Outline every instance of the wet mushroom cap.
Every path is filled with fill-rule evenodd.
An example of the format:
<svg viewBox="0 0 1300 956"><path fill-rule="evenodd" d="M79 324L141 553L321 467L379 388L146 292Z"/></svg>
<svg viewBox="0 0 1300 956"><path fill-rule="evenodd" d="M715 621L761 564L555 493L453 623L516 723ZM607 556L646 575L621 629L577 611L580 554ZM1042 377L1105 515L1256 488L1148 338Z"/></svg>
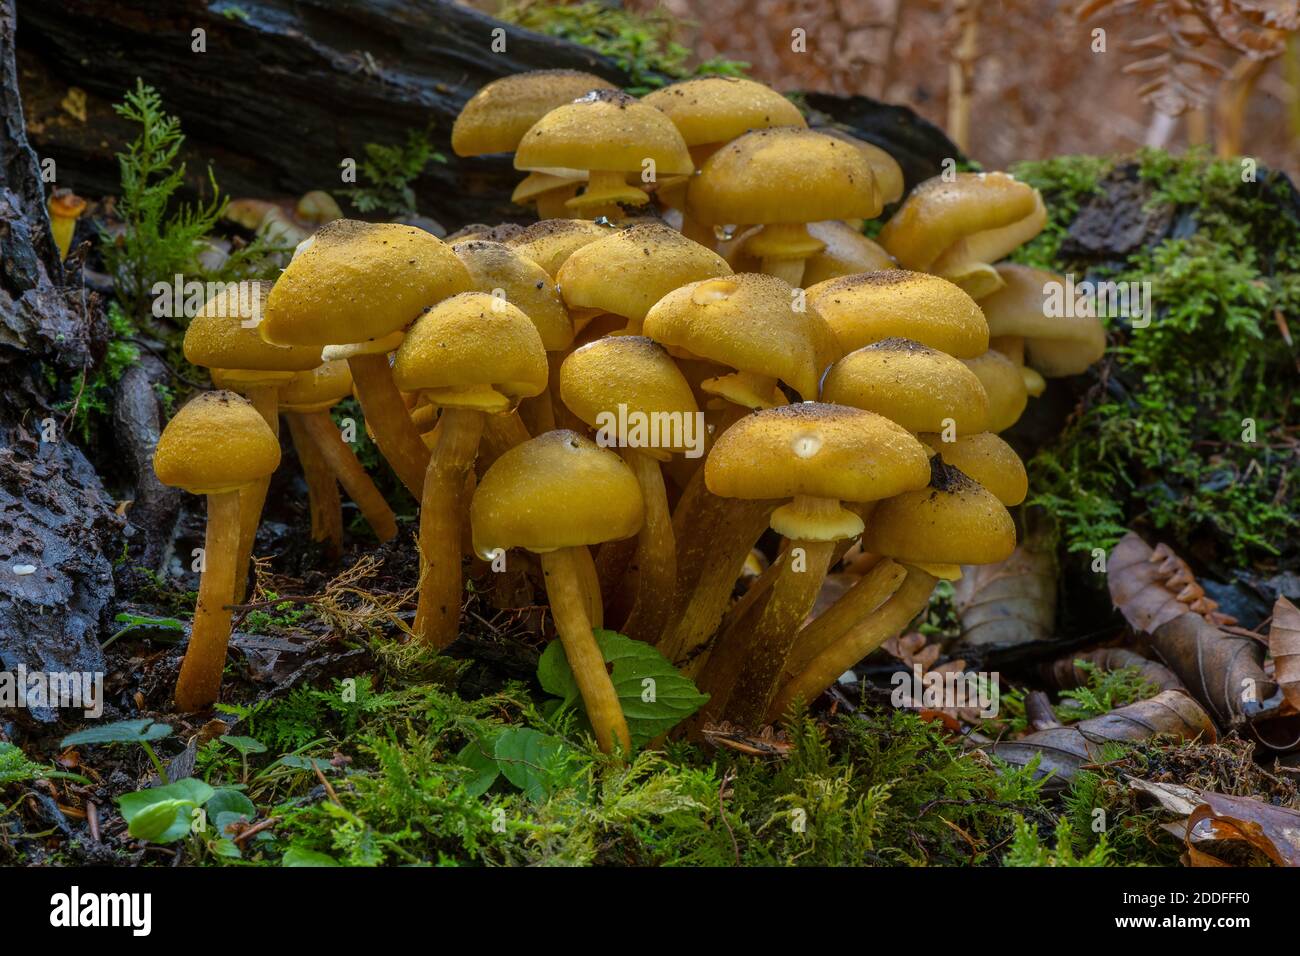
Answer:
<svg viewBox="0 0 1300 956"><path fill-rule="evenodd" d="M952 246L964 237L1008 226L1032 215L1038 202L1036 190L1004 172L983 173L961 172L950 182L939 176L927 180L916 187L880 232L879 241L907 269L926 271Z"/></svg>
<svg viewBox="0 0 1300 956"><path fill-rule="evenodd" d="M744 499L778 499L805 496L850 501L873 501L925 486L930 476L929 458L923 446L906 430L879 415L859 409L822 403L807 402L759 411L742 417L718 438L705 463L705 484L714 495Z"/></svg>
<svg viewBox="0 0 1300 956"><path fill-rule="evenodd" d="M997 433L1003 431L1015 424L1023 413L1029 399L1022 370L1001 352L991 349L982 355L963 361L979 380L985 391L988 401L988 418L986 431Z"/></svg>
<svg viewBox="0 0 1300 956"><path fill-rule="evenodd" d="M533 322L518 307L493 295L469 291L445 300L420 317L411 328L396 353L393 369L394 383L405 392L422 391L446 405L446 391L488 386L510 402L539 394L547 387L548 367L543 342Z"/></svg>
<svg viewBox="0 0 1300 956"><path fill-rule="evenodd" d="M830 219L871 218L880 213L872 169L860 152L848 143L807 129L789 127L750 131L713 153L689 186L687 207L691 216L702 223L720 224L804 223Z"/></svg>
<svg viewBox="0 0 1300 956"><path fill-rule="evenodd" d="M455 244L452 249L469 271L474 291L492 294L500 288L507 300L524 312L537 328L546 350L556 351L568 348L574 337L573 324L553 280L542 267L516 249L498 242L472 240Z"/></svg>
<svg viewBox="0 0 1300 956"><path fill-rule="evenodd" d="M991 337L1016 336L1025 339L1025 363L1046 377L1062 377L1081 373L1103 356L1106 342L1104 327L1094 315L1078 315L1074 310L1064 310L1062 315L1049 315L1047 309L1049 298L1054 295L1063 301L1064 279L1057 274L1011 263L1002 263L995 267L1004 284L1000 289L981 299L980 304L988 321Z"/></svg>
<svg viewBox="0 0 1300 956"><path fill-rule="evenodd" d="M1014 450L1002 439L989 431L960 437L951 442L945 442L939 434L923 434L918 437L941 456L945 464L953 466L985 487L1008 507L1022 503L1027 495L1028 481L1025 466Z"/></svg>
<svg viewBox="0 0 1300 956"><path fill-rule="evenodd" d="M908 338L958 358L974 358L989 348L989 330L980 306L958 286L937 276L904 270L890 269L833 279L809 286L807 291L808 301L815 306L835 331L843 348L848 352L890 337Z"/></svg>
<svg viewBox="0 0 1300 956"><path fill-rule="evenodd" d="M670 415L683 424L675 432L669 428L670 437L675 434L681 441L657 447L641 447L637 449L660 460L667 460L671 454L686 452L686 418L695 416L699 410L689 383L664 348L647 337L626 335L602 338L574 350L564 361L560 370L560 396L566 406L591 428L600 429L603 423L613 423L620 444L627 444L628 436L622 433L622 422L644 417Z"/></svg>
<svg viewBox="0 0 1300 956"><path fill-rule="evenodd" d="M839 343L826 321L805 301L803 311L798 311L793 288L779 278L759 273L742 273L687 284L666 294L647 313L643 332L671 349L747 372L757 373L784 381L804 397L816 397L820 375L840 354Z"/></svg>
<svg viewBox="0 0 1300 956"><path fill-rule="evenodd" d="M566 169L640 173L646 160L653 161L657 177L693 173L694 166L681 135L665 114L620 91L605 89L592 91L550 111L529 128L520 141L514 159L515 169L552 171Z"/></svg>
<svg viewBox="0 0 1300 956"><path fill-rule="evenodd" d="M539 70L506 76L484 86L470 98L454 122L451 137L453 151L460 156L473 156L514 151L525 133L548 112L593 90L614 89L613 84L593 74L572 70Z"/></svg>
<svg viewBox="0 0 1300 956"><path fill-rule="evenodd" d="M344 219L325 224L301 248L275 283L266 302L260 331L266 341L278 344L319 346L368 342L400 332L429 306L471 287L469 273L451 249L427 231L397 224L377 224Z"/></svg>
<svg viewBox="0 0 1300 956"><path fill-rule="evenodd" d="M707 76L677 82L647 94L640 102L659 109L670 118L689 147L728 142L750 130L774 127L803 127L807 125L800 111L790 100L761 83L738 77Z"/></svg>
<svg viewBox="0 0 1300 956"><path fill-rule="evenodd" d="M352 377L347 361L332 361L323 363L315 369L295 374L289 382L280 387L278 395L281 408L292 412L326 410L352 393Z"/></svg>
<svg viewBox="0 0 1300 956"><path fill-rule="evenodd" d="M846 132L834 127L817 127L816 131L838 138L855 146L864 156L872 167L881 202L887 205L899 201L905 190L905 183L901 166L886 150L872 143L853 136Z"/></svg>
<svg viewBox="0 0 1300 956"><path fill-rule="evenodd" d="M265 421L252 404L232 391L220 390L200 394L180 409L163 430L154 452L153 464L156 475L163 484L180 488L197 495L230 492L273 473L280 462L280 444Z"/></svg>
<svg viewBox="0 0 1300 956"><path fill-rule="evenodd" d="M937 456L931 460L932 472L930 484L922 489L908 491L877 504L863 534L862 543L864 550L913 563L928 564L987 564L1005 560L1015 550L1016 536L1014 522L1004 506L992 493L956 468L943 464Z"/></svg>
<svg viewBox="0 0 1300 956"><path fill-rule="evenodd" d="M567 260L576 250L610 235L616 231L613 227L588 220L566 219L547 219L532 224L504 241L506 245L535 262L554 278Z"/></svg>
<svg viewBox="0 0 1300 956"><path fill-rule="evenodd" d="M643 516L643 500L635 475L619 455L570 430L553 430L506 450L488 469L479 482L469 510L475 551L484 556L498 549L522 548L543 553L567 547L576 547L629 538L639 532Z"/></svg>
<svg viewBox="0 0 1300 956"><path fill-rule="evenodd" d="M839 277L893 269L896 264L891 256L879 245L856 229L840 221L828 220L807 224L809 235L826 245L822 251L807 259L801 285L810 290L816 284Z"/></svg>
<svg viewBox="0 0 1300 956"><path fill-rule="evenodd" d="M824 401L866 409L881 414L912 432L942 432L951 419L959 435L988 430L988 398L978 378L959 360L949 355L907 339L889 338L849 353L831 367L822 384L822 397Z"/></svg>
<svg viewBox="0 0 1300 956"><path fill-rule="evenodd" d="M730 274L731 269L721 256L669 227L658 223L642 223L613 233L574 251L559 270L557 282L566 304L573 309L595 309L641 321L651 307L669 292L693 281Z"/></svg>
<svg viewBox="0 0 1300 956"><path fill-rule="evenodd" d="M264 309L273 284L267 280L247 283L232 283L206 302L187 327L183 342L184 358L193 365L207 368L290 373L309 370L320 364L320 346L274 346L264 340L259 331ZM226 379L234 384L234 375Z"/></svg>

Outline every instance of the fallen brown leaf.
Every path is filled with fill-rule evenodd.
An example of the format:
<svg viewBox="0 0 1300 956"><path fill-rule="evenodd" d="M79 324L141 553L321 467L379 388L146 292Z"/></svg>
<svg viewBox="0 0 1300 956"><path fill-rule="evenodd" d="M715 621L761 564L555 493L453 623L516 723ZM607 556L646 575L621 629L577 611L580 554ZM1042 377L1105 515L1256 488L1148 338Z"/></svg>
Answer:
<svg viewBox="0 0 1300 956"><path fill-rule="evenodd" d="M1130 532L1113 549L1107 563L1108 584L1112 600L1133 629L1141 633L1152 633L1164 623L1188 612L1199 614L1214 624L1236 624L1236 619L1218 612L1216 603L1205 594L1188 565L1163 543L1152 550L1138 535Z"/></svg>
<svg viewBox="0 0 1300 956"><path fill-rule="evenodd" d="M1286 700L1294 709L1300 710L1300 610L1284 596L1279 596L1275 602L1269 636L1269 650L1274 662L1274 676L1281 689Z"/></svg>
<svg viewBox="0 0 1300 956"><path fill-rule="evenodd" d="M1276 693L1276 685L1263 671L1264 648L1257 641L1224 632L1199 614L1185 613L1159 624L1151 635L1151 646L1157 655L1184 684L1192 695L1210 711L1225 728L1239 718L1255 716L1261 709L1260 705Z"/></svg>
<svg viewBox="0 0 1300 956"><path fill-rule="evenodd" d="M1188 818L1187 843L1192 865L1223 865L1222 861L1212 858L1213 862L1201 860L1191 844L1209 841L1242 841L1259 850L1277 865L1291 867L1300 866L1300 811L1274 806L1255 799L1201 791L1200 796L1202 803Z"/></svg>
<svg viewBox="0 0 1300 956"><path fill-rule="evenodd" d="M954 583L954 601L962 627L962 645L1008 647L1049 640L1054 637L1057 587L1057 571L1054 546L1046 532L1031 529L1009 558L996 564L963 567L963 577Z"/></svg>

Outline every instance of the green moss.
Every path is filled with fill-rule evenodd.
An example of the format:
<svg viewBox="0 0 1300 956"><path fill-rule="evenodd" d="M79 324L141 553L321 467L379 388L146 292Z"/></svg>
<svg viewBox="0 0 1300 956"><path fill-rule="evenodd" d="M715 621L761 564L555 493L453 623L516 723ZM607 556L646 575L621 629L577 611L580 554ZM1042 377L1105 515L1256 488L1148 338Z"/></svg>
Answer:
<svg viewBox="0 0 1300 956"><path fill-rule="evenodd" d="M1152 186L1151 205L1171 207L1180 224L1178 235L1134 252L1125 262L1094 268L1089 277L1151 284L1155 314L1148 328L1130 328L1125 321L1112 322L1103 373L1109 387L1094 389L1059 441L1030 461L1032 498L1059 518L1069 550L1109 548L1140 515L1179 542L1210 533L1225 558L1242 563L1268 555L1294 560L1296 519L1286 502L1284 490L1300 478L1294 456L1277 452L1300 417L1297 398L1278 391L1275 384L1295 372L1296 354L1278 332L1274 314L1295 316L1300 305L1300 222L1288 212L1286 187L1275 174L1243 183L1241 166L1196 152L1181 157L1149 149L1136 156L1138 178ZM1047 229L1015 255L1016 260L1083 278L1090 264L1061 256L1061 242L1078 210L1115 163L1095 157L1068 157L1017 166L1016 174L1042 190L1051 215ZM1256 441L1242 439L1252 421Z"/></svg>

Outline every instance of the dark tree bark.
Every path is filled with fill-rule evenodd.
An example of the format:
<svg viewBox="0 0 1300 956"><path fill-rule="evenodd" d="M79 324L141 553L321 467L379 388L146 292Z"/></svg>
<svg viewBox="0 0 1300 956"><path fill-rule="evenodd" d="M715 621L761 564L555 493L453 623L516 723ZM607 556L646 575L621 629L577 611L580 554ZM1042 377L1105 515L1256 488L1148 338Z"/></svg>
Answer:
<svg viewBox="0 0 1300 956"><path fill-rule="evenodd" d="M190 171L197 183L210 160L224 190L235 195L274 196L340 186L339 161L360 156L366 143L399 144L411 130L430 128L434 144L448 158L417 182L421 211L448 226L519 219L525 212L508 201L519 176L506 157L459 159L448 144L452 122L468 97L493 78L542 67L583 69L624 85L629 78L616 64L583 47L506 25L471 9L434 0L250 0L228 5L184 0L67 0L60 4L24 5L21 38L31 66L24 79L28 96L36 98L32 136L41 155L55 157L80 193L98 195L116 192L116 170L108 143L120 140L121 123L108 108L140 77L160 91L167 109L181 117L192 149ZM910 185L939 172L942 159L962 155L939 130L909 110L857 97L845 98L816 94L807 99L823 120L840 123L896 155ZM73 84L90 92L87 122L78 122L59 104ZM204 30L206 53L193 53L194 30ZM505 52L492 52L493 30L504 30Z"/></svg>
<svg viewBox="0 0 1300 956"><path fill-rule="evenodd" d="M103 340L100 311L94 295L62 288L64 273L50 232L37 157L28 144L14 61L15 15L12 0L0 2L0 268L0 667L12 673L23 667L29 672L104 671L98 635L113 592L112 569L104 551L119 522L93 468L60 428L63 416L48 407L43 370L59 374L80 374L96 361L94 342ZM46 722L58 716L47 706L30 706L16 714L0 709L0 721L26 715Z"/></svg>

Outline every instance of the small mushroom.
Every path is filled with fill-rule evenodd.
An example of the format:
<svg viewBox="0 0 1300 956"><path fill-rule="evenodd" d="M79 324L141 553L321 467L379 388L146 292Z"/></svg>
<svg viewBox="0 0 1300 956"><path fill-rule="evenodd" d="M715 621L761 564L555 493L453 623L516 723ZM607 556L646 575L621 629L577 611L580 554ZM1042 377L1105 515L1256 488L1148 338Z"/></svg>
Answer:
<svg viewBox="0 0 1300 956"><path fill-rule="evenodd" d="M1021 369L1002 353L993 348L979 356L963 361L979 380L984 389L988 402L988 416L985 430L996 433L1006 430L1016 423L1025 410L1029 396Z"/></svg>
<svg viewBox="0 0 1300 956"><path fill-rule="evenodd" d="M1101 358L1105 350L1105 331L1098 317L1069 310L1059 316L1048 315L1046 307L1051 294L1064 288L1065 280L1057 274L1010 263L1002 263L995 267L1004 284L1000 289L986 297L980 303L989 324L990 335L997 339L993 345L1018 364L1043 377L1054 378L1079 374ZM1030 394L1039 394L1035 389L1041 381L1040 377L1030 388Z"/></svg>
<svg viewBox="0 0 1300 956"><path fill-rule="evenodd" d="M536 326L518 307L493 295L468 291L444 301L417 319L398 350L393 369L395 383L405 391L419 391L429 402L442 407L438 438L423 483L420 529L421 579L415 626L417 638L443 648L457 637L462 596L461 553L463 498L476 456L486 414L511 414L522 398L539 394L546 389L548 369L544 346Z"/></svg>
<svg viewBox="0 0 1300 956"><path fill-rule="evenodd" d="M650 201L646 191L627 182L629 174L635 174L639 183L648 161L653 163L655 177L691 174L695 170L685 143L670 120L659 111L618 90L597 89L548 112L523 135L515 154L515 169L565 175L570 170L587 171L588 181L579 193L565 202L565 207L583 218L623 218L623 205L640 206Z"/></svg>
<svg viewBox="0 0 1300 956"><path fill-rule="evenodd" d="M531 439L505 452L484 474L473 497L470 513L475 551L482 556L494 555L519 546L540 555L553 620L601 750L631 749L631 742L626 720L592 629L578 555L594 544L631 537L640 530L644 508L636 478L620 456L569 430L556 430Z"/></svg>
<svg viewBox="0 0 1300 956"><path fill-rule="evenodd" d="M798 629L814 604L838 542L863 532L863 519L843 507L842 502L870 502L926 486L931 471L924 447L901 427L879 415L849 407L809 402L761 411L739 421L717 441L704 468L709 491L722 497L789 500L771 513L770 526L786 539L781 569L753 633L730 632L736 643L716 647L703 673L702 688L712 695L709 710L747 727L758 727L767 712Z"/></svg>
<svg viewBox="0 0 1300 956"><path fill-rule="evenodd" d="M230 604L236 581L236 566L240 543L240 489L272 474L280 462L279 442L255 407L234 392L223 390L201 394L181 408L163 430L154 453L154 470L161 483L207 497L208 514L199 591L189 642L176 687L176 707L183 712L204 709L218 698L231 624Z"/></svg>
<svg viewBox="0 0 1300 956"><path fill-rule="evenodd" d="M87 208L87 202L67 188L58 188L53 191L47 203L47 209L50 220L52 233L61 260L66 259L69 253L77 221Z"/></svg>
<svg viewBox="0 0 1300 956"><path fill-rule="evenodd" d="M447 297L471 288L470 276L451 248L420 228L393 224L375 224L343 219L323 225L285 269L270 292L260 328L264 340L276 344L331 347L324 360L347 359L367 425L384 457L413 495L418 498L430 456L393 381L388 354L401 342L402 332L421 312Z"/></svg>
<svg viewBox="0 0 1300 956"><path fill-rule="evenodd" d="M994 494L1005 506L1010 507L1024 502L1028 491L1028 478L1024 464L1011 446L990 431L956 437L955 441L945 442L940 434L920 434L919 438L942 456L943 462L956 468L979 483Z"/></svg>
<svg viewBox="0 0 1300 956"><path fill-rule="evenodd" d="M526 227L516 234L502 241L517 252L541 266L553 279L557 277L561 267L574 252L586 245L611 235L616 230L607 224L599 224L593 221L558 218L543 220Z"/></svg>
<svg viewBox="0 0 1300 956"><path fill-rule="evenodd" d="M823 250L826 244L809 234L807 223L838 218L874 218L882 211L871 167L859 151L843 141L802 128L773 128L745 133L713 154L691 181L687 197L687 214L707 225L757 224L763 227L746 241L745 250L762 262L762 271L780 277L792 286L801 285L805 261Z"/></svg>

